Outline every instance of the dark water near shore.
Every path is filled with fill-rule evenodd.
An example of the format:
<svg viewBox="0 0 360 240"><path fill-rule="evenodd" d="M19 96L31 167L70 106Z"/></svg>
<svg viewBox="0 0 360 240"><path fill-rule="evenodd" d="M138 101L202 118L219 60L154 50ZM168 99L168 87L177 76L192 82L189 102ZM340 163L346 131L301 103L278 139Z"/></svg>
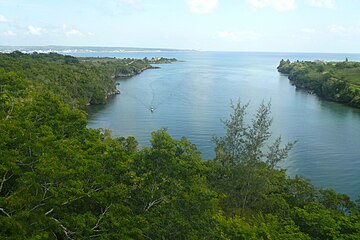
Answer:
<svg viewBox="0 0 360 240"><path fill-rule="evenodd" d="M282 164L291 176L298 174L310 179L317 186L333 188L340 192L356 197L360 194L360 110L321 100L315 96L295 89L286 78L276 71L276 67L281 59L300 60L313 60L317 59L342 61L347 57L351 60L360 61L360 55L342 54L290 53L246 53L211 52L101 53L93 53L75 54L82 56L132 57L136 58L151 57L173 57L186 61L162 65L160 69L148 70L132 78L119 80L121 94L110 99L108 104L101 106L93 106L89 108L89 128L110 128L115 136L136 136L141 146L149 145L150 133L161 128L167 128L169 132L176 140L184 136L197 146L205 160L214 157L213 146L211 139L213 135L222 135L224 130L220 119L226 119L231 111L230 106L230 99L236 100L240 98L243 103L250 102L249 115L253 114L262 100L271 101L273 121L272 131L275 136L282 135L284 141L298 140L288 159ZM156 108L154 114L149 111L150 105Z"/></svg>

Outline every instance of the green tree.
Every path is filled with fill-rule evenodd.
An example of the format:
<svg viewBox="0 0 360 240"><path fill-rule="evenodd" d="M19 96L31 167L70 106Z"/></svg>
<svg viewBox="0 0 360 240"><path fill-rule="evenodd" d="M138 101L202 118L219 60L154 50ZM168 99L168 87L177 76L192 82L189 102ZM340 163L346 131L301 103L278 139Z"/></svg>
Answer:
<svg viewBox="0 0 360 240"><path fill-rule="evenodd" d="M244 212L262 200L265 194L276 190L276 184L272 181L276 178L274 168L280 161L286 158L294 143L289 143L282 147L281 144L281 137L278 137L273 143L268 144L271 137L270 128L272 121L270 117L270 104L261 104L254 118L248 124L246 117L246 109L248 105L242 105L239 101L237 104L232 106L233 112L228 120L224 121L226 132L225 136L221 137L215 137L214 141L216 145L216 156L214 160L209 163L213 172L209 179L210 185L220 192L226 194L224 205L228 209Z"/></svg>
<svg viewBox="0 0 360 240"><path fill-rule="evenodd" d="M137 173L138 181L132 192L131 202L134 213L144 218L146 222L143 227L144 234L147 238L156 239L194 239L205 238L212 227L212 213L215 209L217 201L215 197L215 193L209 190L206 185L205 173L206 169L195 146L184 138L177 140L172 139L164 129L156 132L152 133L151 146L140 151L138 156L135 157L134 170Z"/></svg>

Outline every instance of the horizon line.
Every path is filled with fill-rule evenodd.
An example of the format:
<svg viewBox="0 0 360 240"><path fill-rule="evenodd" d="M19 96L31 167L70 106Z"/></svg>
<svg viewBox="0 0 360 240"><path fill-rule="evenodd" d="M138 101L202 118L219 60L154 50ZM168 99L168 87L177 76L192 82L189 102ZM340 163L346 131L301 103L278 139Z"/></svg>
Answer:
<svg viewBox="0 0 360 240"><path fill-rule="evenodd" d="M42 47L40 48L49 47L60 47L64 48L69 47L74 48L78 47L85 48L104 48L135 49L154 50L171 51L186 52L184 51L201 52L231 52L254 53L297 53L330 54L360 54L360 52L332 52L318 51L320 52L312 51L279 51L257 50L214 50L192 49L170 48L158 47L160 48L154 47L135 47L113 46L105 46L83 45L56 45L53 44L49 45L0 45L0 48L7 48L5 47L14 48L31 48Z"/></svg>

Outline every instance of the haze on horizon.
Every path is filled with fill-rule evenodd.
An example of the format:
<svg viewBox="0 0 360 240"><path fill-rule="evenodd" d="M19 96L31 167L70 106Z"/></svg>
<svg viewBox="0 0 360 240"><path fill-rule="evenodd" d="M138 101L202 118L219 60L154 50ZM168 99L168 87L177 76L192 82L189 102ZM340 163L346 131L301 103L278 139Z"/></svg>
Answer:
<svg viewBox="0 0 360 240"><path fill-rule="evenodd" d="M175 0L169 1L151 0L110 0L102 1L98 0L58 1L32 0L0 0L0 45L21 46L61 45L74 46L99 46L188 49L219 51L260 51L283 52L331 52L358 53L360 48L360 19L357 12L360 7L360 1L354 0L243 0Z"/></svg>

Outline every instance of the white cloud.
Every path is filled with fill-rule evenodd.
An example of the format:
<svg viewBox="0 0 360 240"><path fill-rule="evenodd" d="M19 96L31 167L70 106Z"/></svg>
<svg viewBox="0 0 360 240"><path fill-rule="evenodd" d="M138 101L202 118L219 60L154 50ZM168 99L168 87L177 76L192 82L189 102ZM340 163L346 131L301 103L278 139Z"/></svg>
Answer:
<svg viewBox="0 0 360 240"><path fill-rule="evenodd" d="M73 28L69 29L69 27L65 24L63 24L62 27L62 33L66 36L68 37L81 36L79 37L84 36L94 36L95 34L91 32L85 33L77 29Z"/></svg>
<svg viewBox="0 0 360 240"><path fill-rule="evenodd" d="M238 38L237 34L235 32L223 31L219 31L218 33L217 31L217 36L220 38L227 39L231 40L236 41Z"/></svg>
<svg viewBox="0 0 360 240"><path fill-rule="evenodd" d="M42 28L33 26L31 25L30 24L27 28L27 32L25 33L32 35L40 35L42 34L44 30Z"/></svg>
<svg viewBox="0 0 360 240"><path fill-rule="evenodd" d="M360 34L360 25L354 25L346 26L340 25L334 24L336 25L332 25L328 26L328 31L331 33L345 37L353 37L351 38L358 37Z"/></svg>
<svg viewBox="0 0 360 240"><path fill-rule="evenodd" d="M288 11L296 9L296 5L295 0L248 0L248 3L253 7L258 8L262 8L269 7L273 8L278 11Z"/></svg>
<svg viewBox="0 0 360 240"><path fill-rule="evenodd" d="M218 0L187 0L187 2L190 8L191 12L198 14L208 14L212 13L217 9L218 5Z"/></svg>
<svg viewBox="0 0 360 240"><path fill-rule="evenodd" d="M91 32L83 32L75 28L68 29L70 28L65 24L62 25L62 30L58 30L58 32L60 32L66 36L69 37L77 37L90 36L94 36L95 34Z"/></svg>
<svg viewBox="0 0 360 240"><path fill-rule="evenodd" d="M6 31L1 33L0 35L3 36L9 37L14 36L16 36L16 33L10 30L8 30Z"/></svg>
<svg viewBox="0 0 360 240"><path fill-rule="evenodd" d="M310 5L316 7L320 7L333 9L335 7L335 3L334 0L307 0Z"/></svg>
<svg viewBox="0 0 360 240"><path fill-rule="evenodd" d="M141 0L120 0L121 3L129 6L136 9L142 9L143 7L143 1Z"/></svg>
<svg viewBox="0 0 360 240"><path fill-rule="evenodd" d="M9 18L8 20L4 15L0 15L0 23L9 22Z"/></svg>
<svg viewBox="0 0 360 240"><path fill-rule="evenodd" d="M70 36L82 36L86 35L84 34L78 30L76 29L72 29L67 31L66 30L65 35L69 37Z"/></svg>
<svg viewBox="0 0 360 240"><path fill-rule="evenodd" d="M9 18L8 20L5 16L1 15L0 16L0 23L1 23L9 22Z"/></svg>
<svg viewBox="0 0 360 240"><path fill-rule="evenodd" d="M333 33L343 33L347 30L346 29L344 26L340 25L330 25L332 26L328 26L328 30Z"/></svg>
<svg viewBox="0 0 360 240"><path fill-rule="evenodd" d="M222 39L239 42L240 41L247 41L254 40L258 39L262 37L262 34L258 32L250 30L246 31L221 31L217 32L217 37Z"/></svg>
<svg viewBox="0 0 360 240"><path fill-rule="evenodd" d="M301 32L308 34L312 34L316 32L316 30L312 28L303 28L302 27Z"/></svg>
<svg viewBox="0 0 360 240"><path fill-rule="evenodd" d="M262 8L266 7L270 5L269 2L271 1L259 0L248 0L248 3L253 7L258 8Z"/></svg>

